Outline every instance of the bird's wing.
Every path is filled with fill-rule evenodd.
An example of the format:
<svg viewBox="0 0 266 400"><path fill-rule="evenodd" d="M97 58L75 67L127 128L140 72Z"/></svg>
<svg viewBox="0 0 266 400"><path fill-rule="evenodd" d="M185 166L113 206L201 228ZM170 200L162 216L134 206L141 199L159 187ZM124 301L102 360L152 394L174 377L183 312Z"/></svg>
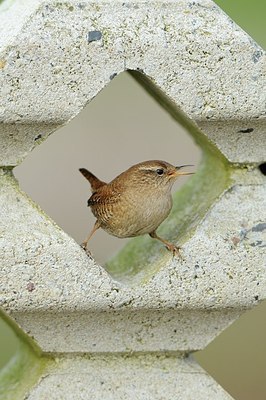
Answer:
<svg viewBox="0 0 266 400"><path fill-rule="evenodd" d="M90 206L92 212L97 219L101 226L109 226L110 222L112 219L114 214L114 210L119 202L120 193L115 191L107 185L106 185L99 188L96 192L92 194L88 201L88 206Z"/></svg>
<svg viewBox="0 0 266 400"><path fill-rule="evenodd" d="M107 205L114 204L118 202L120 197L120 192L115 190L112 188L107 184L103 186L102 186L96 191L92 194L88 201L88 206Z"/></svg>

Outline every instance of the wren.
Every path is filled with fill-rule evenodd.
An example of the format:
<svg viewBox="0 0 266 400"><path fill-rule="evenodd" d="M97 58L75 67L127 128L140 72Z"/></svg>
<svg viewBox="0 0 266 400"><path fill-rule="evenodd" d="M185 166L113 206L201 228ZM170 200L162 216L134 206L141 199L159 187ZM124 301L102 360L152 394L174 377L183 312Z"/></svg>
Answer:
<svg viewBox="0 0 266 400"><path fill-rule="evenodd" d="M92 194L88 201L88 205L96 218L95 225L86 240L82 243L82 247L86 250L88 241L98 228L101 228L110 234L119 238L127 238L147 234L163 243L168 250L175 254L179 254L179 247L158 236L156 230L169 214L172 207L172 201L171 190L174 183L179 176L193 174L193 172L183 172L179 170L190 165L174 166L164 161L154 160L142 162L134 165L119 175L109 183L103 182L85 168L78 169L90 183Z"/></svg>

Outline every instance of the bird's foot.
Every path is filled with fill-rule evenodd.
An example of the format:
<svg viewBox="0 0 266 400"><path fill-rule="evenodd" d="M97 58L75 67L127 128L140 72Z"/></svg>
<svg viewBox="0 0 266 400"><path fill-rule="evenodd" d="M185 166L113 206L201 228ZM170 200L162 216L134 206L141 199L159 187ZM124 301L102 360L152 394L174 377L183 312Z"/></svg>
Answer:
<svg viewBox="0 0 266 400"><path fill-rule="evenodd" d="M164 244L168 251L170 251L173 255L173 257L177 256L182 259L184 259L183 258L180 253L180 247L173 244L174 243L169 242L162 238L157 235L156 231L152 231L154 232L150 232L149 234L151 237L160 241Z"/></svg>
<svg viewBox="0 0 266 400"><path fill-rule="evenodd" d="M166 246L167 250L171 252L173 255L173 257L176 257L177 256L183 260L183 258L180 251L181 249L182 248L171 243L168 243Z"/></svg>
<svg viewBox="0 0 266 400"><path fill-rule="evenodd" d="M85 243L83 243L80 245L81 247L85 252L88 257L93 258L91 251L87 249L87 244Z"/></svg>

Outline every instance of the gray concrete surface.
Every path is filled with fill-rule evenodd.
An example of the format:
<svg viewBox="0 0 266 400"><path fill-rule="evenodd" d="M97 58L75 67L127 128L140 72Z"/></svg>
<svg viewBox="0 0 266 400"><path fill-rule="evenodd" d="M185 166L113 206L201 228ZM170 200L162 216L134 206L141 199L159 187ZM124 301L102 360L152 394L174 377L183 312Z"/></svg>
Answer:
<svg viewBox="0 0 266 400"><path fill-rule="evenodd" d="M48 371L29 395L31 399L39 399L51 392L58 398L66 393L78 399L88 398L87 377L82 376L87 354L79 362L67 361L68 353L123 352L129 356L121 365L114 356L113 363L106 363L109 389L122 399L132 398L134 392L143 400L150 381L154 399L160 399L167 391L158 384L162 378L161 365L150 369L142 391L137 392L128 382L140 385L152 352L190 352L204 347L243 311L265 298L265 267L263 263L264 246L265 182L256 170L265 153L261 142L265 112L265 96L264 55L259 47L209 0L169 2L136 2L25 1L22 14L18 2L1 4L0 15L2 26L7 25L6 33L0 36L0 81L1 93L0 108L2 152L1 157L2 172L0 177L1 259L0 304L39 345L44 352L63 353L62 359L54 373ZM206 153L218 156L210 167L221 168L221 176L227 176L226 184L210 205L192 197L184 210L183 219L192 213L192 203L201 202L201 208L182 238L183 260L149 247L142 270L131 279L130 260L123 277L112 276L84 253L77 243L56 226L47 216L20 191L9 167L17 164L41 141L51 132L72 118L118 74L127 69L139 71L138 77L172 113L194 126L194 132ZM169 400L176 391L177 384L182 399L199 398L229 398L212 380L193 365L172 355L171 363L165 367L169 372ZM139 350L145 354L137 367L126 367L126 362L135 364L136 359L129 354ZM165 229L171 232L176 230L177 219L173 213ZM94 389L99 399L106 393L106 388L100 384ZM126 370L121 391L116 382L122 371ZM97 371L97 356L89 367ZM215 145L233 165L222 159ZM138 254L138 250L131 254L132 263ZM182 362L188 369L184 375ZM182 377L176 383L176 374Z"/></svg>

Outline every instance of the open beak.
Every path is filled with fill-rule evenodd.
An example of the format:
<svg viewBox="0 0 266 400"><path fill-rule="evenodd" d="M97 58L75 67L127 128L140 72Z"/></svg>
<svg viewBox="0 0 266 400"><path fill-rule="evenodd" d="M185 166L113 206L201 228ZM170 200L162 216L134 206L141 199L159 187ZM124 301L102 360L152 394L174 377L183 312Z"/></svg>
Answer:
<svg viewBox="0 0 266 400"><path fill-rule="evenodd" d="M192 165L184 165L175 167L176 169L176 171L171 174L173 176L178 177L176 176L187 175L191 175L195 173L196 172L189 172L183 171L185 172L178 171L181 169L185 167L194 166Z"/></svg>

